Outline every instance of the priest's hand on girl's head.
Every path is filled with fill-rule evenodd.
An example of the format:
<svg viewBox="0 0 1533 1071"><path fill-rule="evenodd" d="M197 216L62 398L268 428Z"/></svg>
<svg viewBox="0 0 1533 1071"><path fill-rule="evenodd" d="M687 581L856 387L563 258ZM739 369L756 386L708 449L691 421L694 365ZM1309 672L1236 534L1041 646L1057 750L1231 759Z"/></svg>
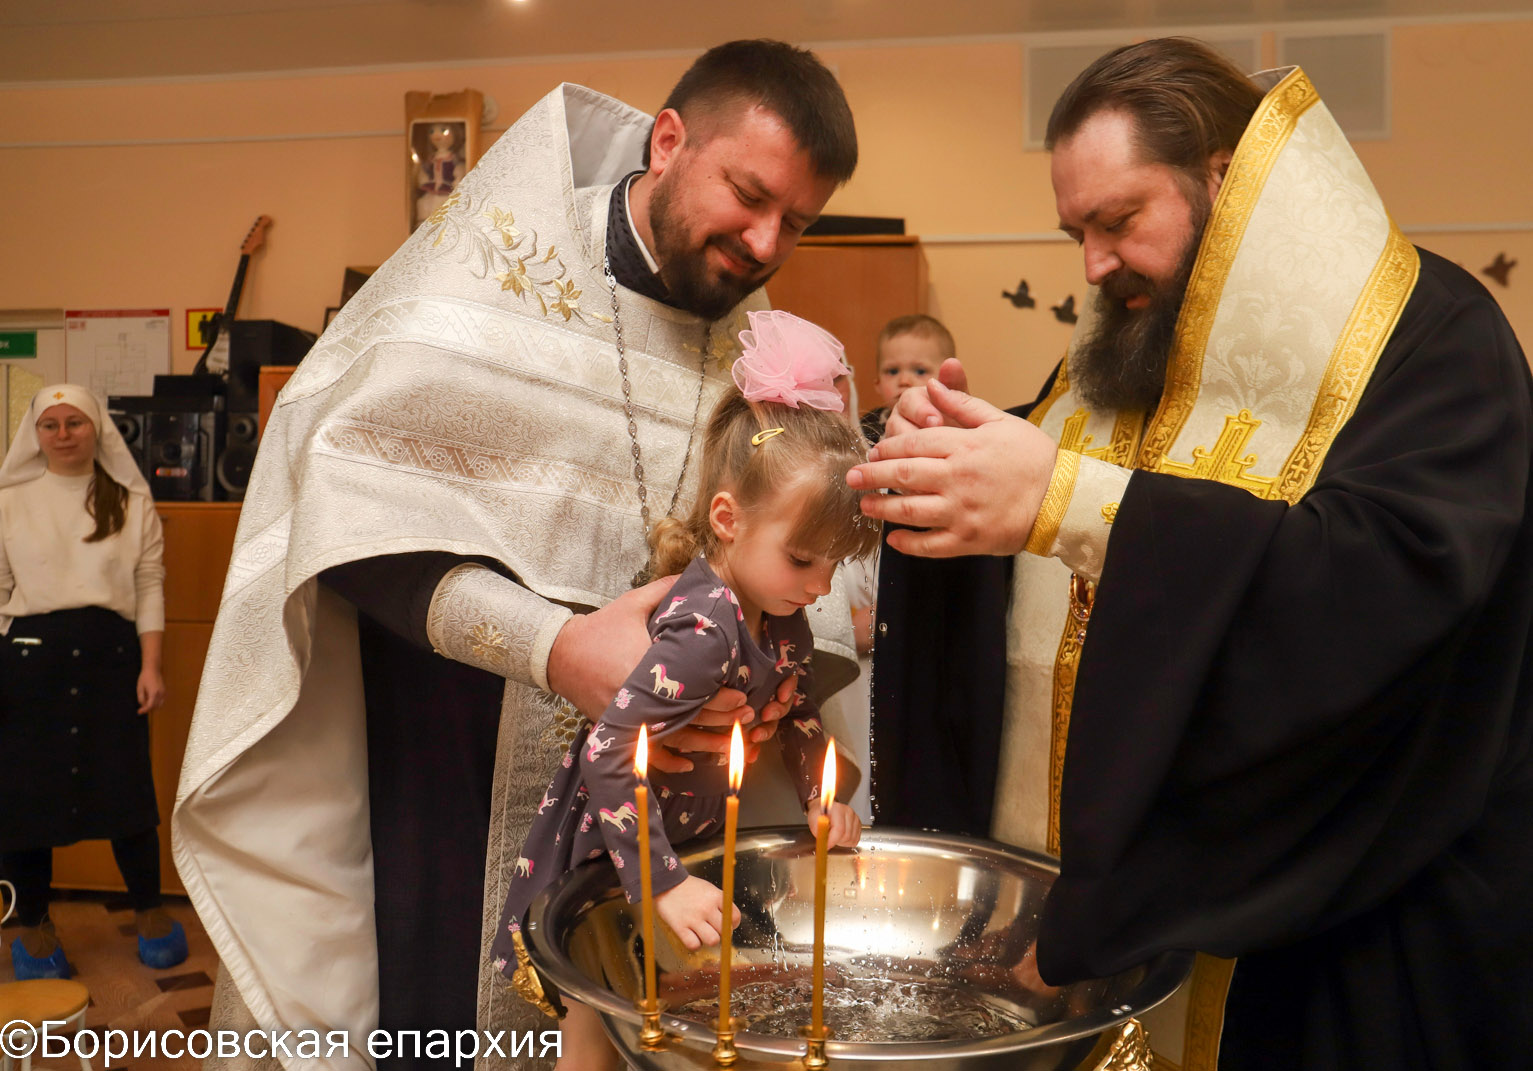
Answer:
<svg viewBox="0 0 1533 1071"><path fill-rule="evenodd" d="M652 643L646 623L677 579L671 575L622 594L607 605L590 613L574 615L562 626L551 647L546 670L549 689L574 705L582 714L593 721L599 718L636 665L641 661Z"/></svg>
<svg viewBox="0 0 1533 1071"><path fill-rule="evenodd" d="M721 889L704 879L689 875L682 883L655 897L656 912L689 950L719 943L723 921ZM737 907L731 905L731 930L739 924L741 916Z"/></svg>
<svg viewBox="0 0 1533 1071"><path fill-rule="evenodd" d="M726 755L730 738L725 734L707 731L697 726L728 726L738 719L743 726L760 722L746 732L746 762L753 763L759 755L760 744L775 735L780 718L792 707L796 677L788 677L779 685L777 697L767 703L759 716L745 702L745 694L733 688L721 689L689 724L666 735L651 752L649 764L666 773L681 773L693 769L694 762L686 756L699 752Z"/></svg>

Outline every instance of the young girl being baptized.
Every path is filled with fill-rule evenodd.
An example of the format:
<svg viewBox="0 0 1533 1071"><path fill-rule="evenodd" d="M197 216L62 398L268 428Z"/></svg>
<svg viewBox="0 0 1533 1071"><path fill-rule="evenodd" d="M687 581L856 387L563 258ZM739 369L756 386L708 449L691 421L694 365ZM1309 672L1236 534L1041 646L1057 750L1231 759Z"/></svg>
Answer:
<svg viewBox="0 0 1533 1071"><path fill-rule="evenodd" d="M814 645L804 608L829 591L835 567L843 559L868 555L878 544L878 528L859 511L860 493L846 487L845 472L865 459L865 444L843 415L835 378L849 374L839 342L815 325L783 312L752 312L733 371L738 388L720 400L705 428L698 496L689 518L662 520L651 535L653 576L681 574L649 622L652 645L598 721L577 736L543 799L515 868L493 950L496 967L510 979L518 963L521 922L535 894L580 862L609 853L630 902L640 897L634 760L639 727L657 742L689 722L720 689L738 688L758 713L788 675L802 677L800 701L783 719L776 736L813 830L820 814L819 783L827 741L815 706L806 699ZM650 815L652 887L658 914L689 949L719 942L725 911L719 887L685 872L674 846L722 830L728 774L725 765L698 766L682 774L651 772ZM560 1069L617 1068L595 1012L571 1001L562 1034ZM861 821L845 803L831 801L829 844L851 846L860 839ZM729 904L732 928L740 913Z"/></svg>

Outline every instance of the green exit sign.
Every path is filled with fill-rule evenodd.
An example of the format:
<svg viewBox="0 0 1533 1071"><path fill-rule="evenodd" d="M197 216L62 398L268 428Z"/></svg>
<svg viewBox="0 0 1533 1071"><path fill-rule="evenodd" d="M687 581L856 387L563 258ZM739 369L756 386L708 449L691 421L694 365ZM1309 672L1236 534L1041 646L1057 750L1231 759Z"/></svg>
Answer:
<svg viewBox="0 0 1533 1071"><path fill-rule="evenodd" d="M0 331L0 359L13 358L35 358L37 351L37 336L35 331Z"/></svg>

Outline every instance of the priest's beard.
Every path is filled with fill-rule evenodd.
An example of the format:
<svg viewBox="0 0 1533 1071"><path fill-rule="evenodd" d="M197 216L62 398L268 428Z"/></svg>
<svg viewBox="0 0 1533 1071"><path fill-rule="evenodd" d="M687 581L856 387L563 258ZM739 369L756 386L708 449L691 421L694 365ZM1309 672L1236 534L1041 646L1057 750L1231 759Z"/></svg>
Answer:
<svg viewBox="0 0 1533 1071"><path fill-rule="evenodd" d="M1205 187L1189 185L1187 191L1191 230L1172 276L1162 284L1123 267L1103 280L1096 298L1099 319L1095 330L1070 357L1069 376L1073 387L1094 410L1153 411L1162 394L1176 327L1212 204ZM1137 295L1148 295L1149 305L1130 310L1124 302Z"/></svg>
<svg viewBox="0 0 1533 1071"><path fill-rule="evenodd" d="M669 304L709 320L719 319L753 291L765 284L775 271L760 262L736 236L710 235L694 246L681 207L676 202L676 192L686 181L686 167L673 166L660 178L651 194L649 212L656 257L661 266L660 275L667 288ZM714 245L750 270L743 276L717 271L707 261L707 248Z"/></svg>

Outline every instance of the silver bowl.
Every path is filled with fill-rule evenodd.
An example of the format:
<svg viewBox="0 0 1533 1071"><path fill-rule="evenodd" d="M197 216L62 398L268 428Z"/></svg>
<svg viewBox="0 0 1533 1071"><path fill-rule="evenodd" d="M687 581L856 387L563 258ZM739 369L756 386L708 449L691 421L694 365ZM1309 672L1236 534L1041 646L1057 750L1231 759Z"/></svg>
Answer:
<svg viewBox="0 0 1533 1071"><path fill-rule="evenodd" d="M828 986L847 1000L837 1008L827 998L826 1020L833 1032L826 1051L832 1065L944 1071L949 1068L1039 1071L1077 1067L1104 1031L1113 1030L1167 998L1191 971L1192 953L1168 953L1122 974L1053 989L1039 979L1030 957L1042 903L1059 870L1053 858L991 842L931 832L868 829L857 849L832 851L828 862L826 928ZM524 931L537 972L564 996L594 1008L629 1064L647 1071L713 1068L715 1014L696 1007L716 999L719 974L718 946L688 952L657 922L659 986L667 1040L661 1051L644 1051L639 1042L642 975L638 906L626 903L611 866L602 860L565 874L533 901ZM795 996L805 994L812 959L814 843L801 828L742 831L737 840L735 898L744 918L734 934L734 1014L751 993L776 1014L774 1023L743 1022L733 1039L740 1055L735 1071L782 1070L805 1054L806 1043L792 1030ZM721 883L722 840L712 840L681 858L690 873Z"/></svg>

